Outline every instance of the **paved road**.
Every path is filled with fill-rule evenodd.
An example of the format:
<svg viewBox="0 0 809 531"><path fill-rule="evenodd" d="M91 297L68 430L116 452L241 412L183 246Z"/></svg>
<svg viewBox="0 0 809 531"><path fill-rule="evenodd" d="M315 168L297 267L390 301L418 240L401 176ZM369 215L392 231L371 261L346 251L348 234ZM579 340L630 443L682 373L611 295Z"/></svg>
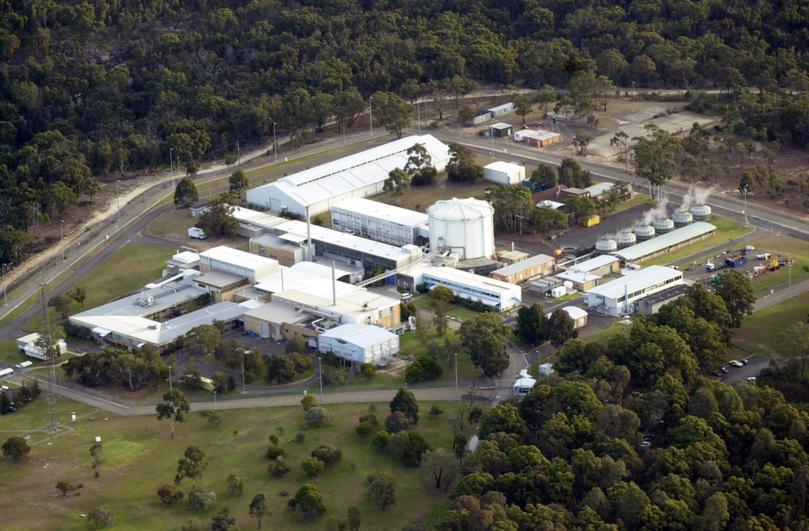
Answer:
<svg viewBox="0 0 809 531"><path fill-rule="evenodd" d="M803 239L809 238L809 219L791 213L748 202L748 212L751 224L776 232L785 232ZM571 156L524 147L512 141L499 139L495 141L494 153L496 157L520 161L533 164L544 162L558 166L563 159ZM584 168L589 170L596 177L612 181L629 182L636 186L641 184L641 190L646 183L641 183L632 175L621 168L593 162L581 157L573 157ZM479 153L489 155L492 147L486 142L468 134L460 133L457 129L443 128L432 131L433 135L445 142L456 142L467 146ZM716 192L706 202L717 212L734 219L744 221L744 204L742 200ZM690 186L686 183L671 182L662 188L662 193L667 196L672 204L680 205Z"/></svg>

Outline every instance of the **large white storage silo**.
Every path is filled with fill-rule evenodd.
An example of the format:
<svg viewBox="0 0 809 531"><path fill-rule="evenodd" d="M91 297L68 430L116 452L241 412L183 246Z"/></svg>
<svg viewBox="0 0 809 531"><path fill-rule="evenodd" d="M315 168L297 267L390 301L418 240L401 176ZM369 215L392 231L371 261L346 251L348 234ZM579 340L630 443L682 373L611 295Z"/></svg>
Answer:
<svg viewBox="0 0 809 531"><path fill-rule="evenodd" d="M494 210L488 202L472 198L462 199L454 198L450 200L441 200L430 206L427 210L429 218L430 246L432 252L438 249L446 249L453 253L461 255L463 260L493 256L495 252L493 220Z"/></svg>

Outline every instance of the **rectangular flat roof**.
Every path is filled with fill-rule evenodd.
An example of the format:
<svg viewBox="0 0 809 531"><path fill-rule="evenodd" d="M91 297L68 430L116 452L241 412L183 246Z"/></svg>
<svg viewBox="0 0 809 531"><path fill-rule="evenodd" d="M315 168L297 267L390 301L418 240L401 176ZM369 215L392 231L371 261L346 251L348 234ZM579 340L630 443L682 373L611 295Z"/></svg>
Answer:
<svg viewBox="0 0 809 531"><path fill-rule="evenodd" d="M538 140L546 140L561 135L557 133L544 130L525 130L520 133L526 138L530 138Z"/></svg>
<svg viewBox="0 0 809 531"><path fill-rule="evenodd" d="M242 207L235 206L233 210L232 214L236 220L240 222L269 230L275 226L288 220L282 217Z"/></svg>
<svg viewBox="0 0 809 531"><path fill-rule="evenodd" d="M599 182L585 188L583 189L588 192L593 196L597 196L607 192L613 188L615 184L611 182Z"/></svg>
<svg viewBox="0 0 809 531"><path fill-rule="evenodd" d="M597 280L602 277L585 271L571 270L561 272L557 273L554 276L559 279L583 284L592 281Z"/></svg>
<svg viewBox="0 0 809 531"><path fill-rule="evenodd" d="M668 248L711 233L715 231L716 227L710 223L698 221L676 229L670 232L655 237L640 243L612 253L628 262L634 261Z"/></svg>
<svg viewBox="0 0 809 531"><path fill-rule="evenodd" d="M269 234L264 234L250 239L251 242L261 246L270 247L277 249L283 249L291 251L295 251L301 247L275 235Z"/></svg>
<svg viewBox="0 0 809 531"><path fill-rule="evenodd" d="M244 251L225 246L217 246L201 253L200 254L201 259L208 259L252 270L257 270L278 265L277 261L273 259L264 257Z"/></svg>
<svg viewBox="0 0 809 531"><path fill-rule="evenodd" d="M334 338L340 340L365 348L384 342L396 337L396 335L378 326L358 324L345 324L333 328L322 333L320 337Z"/></svg>
<svg viewBox="0 0 809 531"><path fill-rule="evenodd" d="M521 261L503 267L492 272L493 274L495 273L506 276L518 273L527 269L540 265L554 261L553 257L543 254L539 254Z"/></svg>
<svg viewBox="0 0 809 531"><path fill-rule="evenodd" d="M568 266L566 270L571 271L589 272L611 264L620 261L616 256L604 254L606 255L600 255L590 259Z"/></svg>
<svg viewBox="0 0 809 531"><path fill-rule="evenodd" d="M89 317L112 315L127 317L138 317L154 314L166 309L192 300L207 293L205 289L195 286L187 281L180 280L160 287L144 291L153 297L151 306L144 306L138 303L143 294L136 293L84 311L71 317L79 319Z"/></svg>
<svg viewBox="0 0 809 531"><path fill-rule="evenodd" d="M293 290L320 296L331 300L333 288L330 269L327 277L321 269L317 272L303 268L287 267L281 266L276 273L262 278L255 286L258 290L267 293L278 293ZM334 283L338 296L361 288L339 280Z"/></svg>
<svg viewBox="0 0 809 531"><path fill-rule="evenodd" d="M247 281L246 277L232 274L214 271L211 271L198 276L193 281L217 288L226 288Z"/></svg>
<svg viewBox="0 0 809 531"><path fill-rule="evenodd" d="M500 130L510 128L514 127L510 124L498 122L490 125L491 128Z"/></svg>
<svg viewBox="0 0 809 531"><path fill-rule="evenodd" d="M505 109L510 109L514 106L513 102L508 102L486 109L489 111L497 111Z"/></svg>
<svg viewBox="0 0 809 531"><path fill-rule="evenodd" d="M654 304L660 302L683 295L689 290L689 286L682 284L680 284L645 297L639 300L639 302L645 302L650 304Z"/></svg>
<svg viewBox="0 0 809 531"><path fill-rule="evenodd" d="M280 302L270 302L245 312L244 316L275 323L287 323L294 324L309 320L311 316L287 304Z"/></svg>
<svg viewBox="0 0 809 531"><path fill-rule="evenodd" d="M588 290L588 293L596 294L606 298L617 299L623 296L627 292L631 293L645 288L650 285L669 280L678 278L682 279L682 273L672 268L661 266L649 266Z"/></svg>
<svg viewBox="0 0 809 531"><path fill-rule="evenodd" d="M346 233L311 224L311 235L313 240L319 240L326 243L371 255L390 259L395 261L412 259L411 253L395 246L370 240ZM274 229L280 233L289 233L306 236L307 227L305 222L294 220L290 220L278 226Z"/></svg>
<svg viewBox="0 0 809 531"><path fill-rule="evenodd" d="M454 281L472 287L478 287L503 293L515 290L520 290L519 286L487 277L449 267L444 267L428 266L423 269L423 274L450 281Z"/></svg>
<svg viewBox="0 0 809 531"><path fill-rule="evenodd" d="M382 219L403 225L413 227L427 223L429 219L428 214L364 198L356 197L342 200L332 206L332 211L337 209L362 215Z"/></svg>
<svg viewBox="0 0 809 531"><path fill-rule="evenodd" d="M502 172L511 173L516 170L522 170L525 168L521 165L507 162L503 161L496 161L491 163L484 166L484 169L489 169Z"/></svg>

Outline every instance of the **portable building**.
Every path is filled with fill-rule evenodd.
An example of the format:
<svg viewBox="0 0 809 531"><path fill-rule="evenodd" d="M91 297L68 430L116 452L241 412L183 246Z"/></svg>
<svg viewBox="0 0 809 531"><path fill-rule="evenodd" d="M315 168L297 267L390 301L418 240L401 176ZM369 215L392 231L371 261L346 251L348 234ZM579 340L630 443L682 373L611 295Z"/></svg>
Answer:
<svg viewBox="0 0 809 531"><path fill-rule="evenodd" d="M521 165L501 161L497 161L484 166L484 172L483 176L484 180L498 184L507 185L519 185L525 178L525 167Z"/></svg>
<svg viewBox="0 0 809 531"><path fill-rule="evenodd" d="M495 137L510 137L513 133L513 126L509 124L503 123L498 122L498 123L491 124L488 128L489 133Z"/></svg>
<svg viewBox="0 0 809 531"><path fill-rule="evenodd" d="M514 104L511 102L506 102L506 103L487 109L487 112L490 114L491 118L496 118L514 111Z"/></svg>

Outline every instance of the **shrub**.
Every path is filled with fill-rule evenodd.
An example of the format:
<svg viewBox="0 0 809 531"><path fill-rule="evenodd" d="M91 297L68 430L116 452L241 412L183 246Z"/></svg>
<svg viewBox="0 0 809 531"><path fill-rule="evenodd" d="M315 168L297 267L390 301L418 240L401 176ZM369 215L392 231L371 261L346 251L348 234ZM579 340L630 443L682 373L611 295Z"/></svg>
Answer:
<svg viewBox="0 0 809 531"><path fill-rule="evenodd" d="M364 437L368 436L371 433L377 428L377 424L372 424L368 422L360 422L356 427L356 431L359 436Z"/></svg>
<svg viewBox="0 0 809 531"><path fill-rule="evenodd" d="M415 361L408 366L405 372L405 380L409 383L415 383L439 378L442 374L443 370L435 355L431 354L424 354L418 356Z"/></svg>
<svg viewBox="0 0 809 531"><path fill-rule="evenodd" d="M316 486L311 484L304 484L299 489L296 494L288 503L288 507L296 512L305 518L312 519L320 517L326 510L318 490Z"/></svg>
<svg viewBox="0 0 809 531"><path fill-rule="evenodd" d="M439 416L443 414L443 410L441 409L437 406L432 406L430 410L429 411L429 415L435 417Z"/></svg>
<svg viewBox="0 0 809 531"><path fill-rule="evenodd" d="M180 500L184 497L184 493L180 489L174 485L170 484L164 484L157 492L157 493L163 503L167 505L172 505Z"/></svg>
<svg viewBox="0 0 809 531"><path fill-rule="evenodd" d="M223 419L222 415L217 413L214 413L209 416L208 420L209 424L215 427L221 424L221 423Z"/></svg>
<svg viewBox="0 0 809 531"><path fill-rule="evenodd" d="M374 365L370 363L366 363L361 366L361 375L367 379L373 378L376 373L376 369Z"/></svg>
<svg viewBox="0 0 809 531"><path fill-rule="evenodd" d="M385 423L386 430L390 433L395 433L403 431L410 427L410 423L406 415L400 411L396 411L388 416Z"/></svg>
<svg viewBox="0 0 809 531"><path fill-rule="evenodd" d="M114 515L110 512L100 508L95 508L89 512L88 517L88 521L94 525L94 526L102 528L111 526L114 522Z"/></svg>
<svg viewBox="0 0 809 531"><path fill-rule="evenodd" d="M300 402L304 410L304 411L308 411L313 408L318 406L317 398L313 395L307 394L302 398Z"/></svg>
<svg viewBox="0 0 809 531"><path fill-rule="evenodd" d="M283 457L280 456L276 458L275 462L269 464L268 471L275 477L283 477L288 473L290 469Z"/></svg>
<svg viewBox="0 0 809 531"><path fill-rule="evenodd" d="M394 456L405 464L412 467L416 467L420 465L424 452L429 451L429 446L420 434L409 432L400 432L391 435L387 444L388 451Z"/></svg>
<svg viewBox="0 0 809 531"><path fill-rule="evenodd" d="M340 461L342 457L342 451L338 448L328 445L321 445L311 452L311 456L316 458L324 462L326 466L330 466Z"/></svg>
<svg viewBox="0 0 809 531"><path fill-rule="evenodd" d="M271 443L267 450L266 455L266 459L274 460L279 457L285 455L285 451L283 447Z"/></svg>
<svg viewBox="0 0 809 531"><path fill-rule="evenodd" d="M214 492L210 491L204 491L200 489L193 489L188 495L188 503L191 508L197 510L206 510L215 503L217 498Z"/></svg>
<svg viewBox="0 0 809 531"><path fill-rule="evenodd" d="M376 433L373 438L371 442L372 447L377 450L383 451L387 449L388 441L390 437L390 433L386 431L382 430Z"/></svg>
<svg viewBox="0 0 809 531"><path fill-rule="evenodd" d="M396 487L394 479L390 474L384 473L376 473L367 477L368 487L368 496L371 503L383 510L387 509L395 504L395 495Z"/></svg>
<svg viewBox="0 0 809 531"><path fill-rule="evenodd" d="M294 438L295 442L300 443L301 443L305 440L306 436L306 434L302 432L297 432Z"/></svg>
<svg viewBox="0 0 809 531"><path fill-rule="evenodd" d="M304 418L307 427L312 428L321 427L327 425L329 422L328 412L323 408L318 406L310 409L305 413Z"/></svg>
<svg viewBox="0 0 809 531"><path fill-rule="evenodd" d="M302 467L305 474L309 477L314 477L322 474L325 469L325 463L321 460L315 457L311 457L305 459L302 463Z"/></svg>
<svg viewBox="0 0 809 531"><path fill-rule="evenodd" d="M279 438L277 434L274 433L269 436L269 440L271 444L278 445L279 443Z"/></svg>

